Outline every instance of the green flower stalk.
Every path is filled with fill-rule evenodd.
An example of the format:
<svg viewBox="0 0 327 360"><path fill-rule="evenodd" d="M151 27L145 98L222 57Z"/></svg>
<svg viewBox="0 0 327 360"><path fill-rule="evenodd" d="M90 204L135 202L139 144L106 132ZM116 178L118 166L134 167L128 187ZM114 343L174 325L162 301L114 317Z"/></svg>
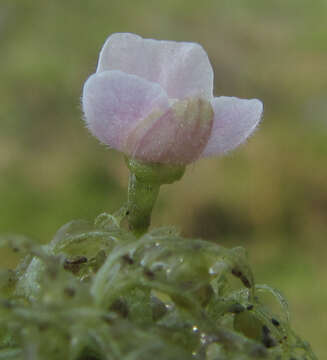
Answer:
<svg viewBox="0 0 327 360"><path fill-rule="evenodd" d="M157 199L159 192L160 186L164 184L170 184L181 179L185 171L185 166L179 165L157 164L145 164L133 159L128 159L127 157L126 162L130 172L128 190L128 199L127 204L124 208L128 221L129 227L137 236L139 236L146 232L150 224L151 218L151 213Z"/></svg>

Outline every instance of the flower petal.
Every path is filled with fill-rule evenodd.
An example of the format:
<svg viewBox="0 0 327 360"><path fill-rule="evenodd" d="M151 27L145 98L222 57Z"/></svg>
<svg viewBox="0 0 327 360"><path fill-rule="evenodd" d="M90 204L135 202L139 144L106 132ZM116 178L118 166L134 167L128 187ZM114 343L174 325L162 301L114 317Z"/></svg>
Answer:
<svg viewBox="0 0 327 360"><path fill-rule="evenodd" d="M130 134L127 139L126 148L131 152L131 156L146 162L180 164L187 164L196 160L201 154L206 145L210 135L212 127L214 114L211 106L209 102L199 97L175 102L170 109L157 120L146 119L137 126Z"/></svg>
<svg viewBox="0 0 327 360"><path fill-rule="evenodd" d="M94 135L102 142L118 150L122 150L123 145L128 134L138 121L148 117L152 113L157 113L158 117L169 108L168 98L165 92L159 85L140 78L136 76L126 74L120 71L104 71L104 72L93 74L86 82L83 89L82 104L86 122L90 131Z"/></svg>
<svg viewBox="0 0 327 360"><path fill-rule="evenodd" d="M183 99L187 97L198 96L208 99L212 99L213 87L213 71L207 55L203 48L198 43L166 41L161 41L150 39L144 39L137 35L128 33L117 33L110 36L106 41L101 51L98 64L97 72L108 70L120 70L127 73L136 75L150 81L159 83L166 91L170 98Z"/></svg>
<svg viewBox="0 0 327 360"><path fill-rule="evenodd" d="M213 99L211 103L214 110L214 120L212 132L208 143L202 155L206 157L225 153L233 149L245 141L254 130L258 124L261 118L263 110L263 105L261 101L257 99L241 99L234 97L226 97L222 96Z"/></svg>

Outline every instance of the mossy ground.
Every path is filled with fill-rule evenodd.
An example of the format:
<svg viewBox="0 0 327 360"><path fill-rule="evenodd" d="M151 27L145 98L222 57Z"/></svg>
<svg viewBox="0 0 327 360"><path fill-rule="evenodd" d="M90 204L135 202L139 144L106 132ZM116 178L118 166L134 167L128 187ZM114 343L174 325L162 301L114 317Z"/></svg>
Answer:
<svg viewBox="0 0 327 360"><path fill-rule="evenodd" d="M49 245L39 246L24 238L9 236L2 239L2 244L9 245L13 250L22 254L22 260L15 270L2 271L0 279L1 292L0 307L0 359L31 360L92 360L177 359L236 360L258 359L291 360L316 359L307 343L301 340L290 328L287 304L278 291L255 283L243 248L227 249L216 244L198 239L184 239L172 228L155 229L138 239L120 225L118 219L108 214L101 214L93 224L85 221L74 221L62 227ZM262 292L272 292L281 310L274 314L260 298Z"/></svg>

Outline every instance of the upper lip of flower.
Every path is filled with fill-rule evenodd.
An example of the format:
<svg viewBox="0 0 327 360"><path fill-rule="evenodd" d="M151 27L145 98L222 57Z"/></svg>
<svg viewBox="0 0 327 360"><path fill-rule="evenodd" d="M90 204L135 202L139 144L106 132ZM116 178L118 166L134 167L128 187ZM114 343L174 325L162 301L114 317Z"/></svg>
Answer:
<svg viewBox="0 0 327 360"><path fill-rule="evenodd" d="M202 46L196 43L168 41L148 39L144 39L137 35L129 33L115 33L108 37L100 53L97 69L97 73L109 70L119 70L129 74L135 75L147 80L159 84L166 92L169 99L183 99L189 97L197 96L205 98L209 100L213 99L213 81L214 77L212 68L207 55Z"/></svg>
<svg viewBox="0 0 327 360"><path fill-rule="evenodd" d="M109 36L100 53L96 73L89 78L85 85L82 99L86 120L91 131L103 142L121 151L145 161L156 162L189 163L201 156L219 155L233 149L245 140L255 129L261 118L263 108L262 101L255 99L247 100L234 97L213 97L213 72L207 54L199 44L193 43L143 39L137 35L126 33L120 33ZM191 114L190 109L199 116L193 116L194 122L187 121Z"/></svg>

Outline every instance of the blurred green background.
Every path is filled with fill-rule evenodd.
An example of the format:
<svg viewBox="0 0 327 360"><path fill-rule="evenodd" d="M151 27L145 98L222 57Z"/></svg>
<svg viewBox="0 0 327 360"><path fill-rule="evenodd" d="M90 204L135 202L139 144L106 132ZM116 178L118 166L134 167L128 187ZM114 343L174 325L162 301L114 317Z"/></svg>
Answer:
<svg viewBox="0 0 327 360"><path fill-rule="evenodd" d="M108 35L114 32L132 32L151 38L200 42L207 51L215 72L215 95L261 98L265 105L264 119L259 129L246 145L226 157L199 161L191 166L181 182L162 189L153 217L153 225L174 224L187 236L201 236L228 247L239 245L246 246L258 282L264 282L281 289L290 302L293 326L300 335L310 341L319 358L327 358L326 336L327 330L327 268L326 264L327 204L327 71L327 0L214 0L117 1L103 0L1 0L0 8L0 233L23 233L43 243L49 242L59 226L75 218L93 219L100 212L116 210L125 199L128 174L121 155L108 150L88 134L81 119L80 96L84 81L95 69L99 50ZM2 266L12 265L12 259L4 249L0 258Z"/></svg>

